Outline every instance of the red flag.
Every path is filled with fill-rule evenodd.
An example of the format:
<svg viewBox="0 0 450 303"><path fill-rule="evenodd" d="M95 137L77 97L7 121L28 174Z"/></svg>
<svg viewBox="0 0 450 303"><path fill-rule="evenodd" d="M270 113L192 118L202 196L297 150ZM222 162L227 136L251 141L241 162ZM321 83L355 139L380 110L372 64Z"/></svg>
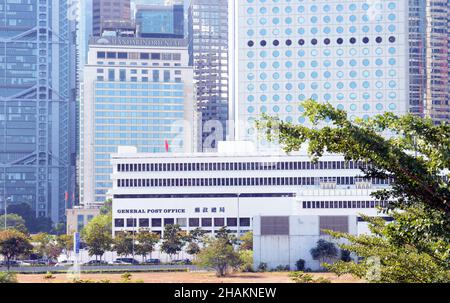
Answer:
<svg viewBox="0 0 450 303"><path fill-rule="evenodd" d="M169 144L167 138L165 141L165 146L166 152L169 152Z"/></svg>

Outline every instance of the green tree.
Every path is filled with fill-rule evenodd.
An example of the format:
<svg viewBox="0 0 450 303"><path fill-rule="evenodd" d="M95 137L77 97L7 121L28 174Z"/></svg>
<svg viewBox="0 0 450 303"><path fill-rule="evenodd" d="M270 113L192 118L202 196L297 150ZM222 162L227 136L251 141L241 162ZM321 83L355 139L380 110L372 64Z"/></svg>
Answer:
<svg viewBox="0 0 450 303"><path fill-rule="evenodd" d="M29 241L29 238L24 234L16 230L11 230L7 229L7 230L0 231L0 254L4 257L7 262L7 267L9 272L10 265L10 261L17 257L21 255L26 255L31 252L32 246Z"/></svg>
<svg viewBox="0 0 450 303"><path fill-rule="evenodd" d="M14 229L26 234L28 232L25 221L21 216L11 213L13 214L7 214L6 217L6 225L8 229ZM0 218L0 224L4 224L5 216L6 215L1 215Z"/></svg>
<svg viewBox="0 0 450 303"><path fill-rule="evenodd" d="M182 231L180 226L178 224L172 225L169 224L165 226L161 248L162 251L169 255L171 260L173 259L173 255L178 254L182 249L186 243L186 233Z"/></svg>
<svg viewBox="0 0 450 303"><path fill-rule="evenodd" d="M101 206L100 210L100 214L103 215L108 215L112 213L112 199L109 199L104 202L105 203Z"/></svg>
<svg viewBox="0 0 450 303"><path fill-rule="evenodd" d="M201 245L203 244L203 239L206 233L206 231L198 227L190 231L186 238L187 243L186 252L191 255L195 256L199 253L201 249Z"/></svg>
<svg viewBox="0 0 450 303"><path fill-rule="evenodd" d="M65 252L66 257L69 258L70 254L70 253L73 249L74 243L73 235L62 234L62 235L57 236L56 240L57 244L61 249L64 254Z"/></svg>
<svg viewBox="0 0 450 303"><path fill-rule="evenodd" d="M0 272L0 284L5 283L18 283L17 276L17 274L16 273L8 272Z"/></svg>
<svg viewBox="0 0 450 303"><path fill-rule="evenodd" d="M249 231L240 237L240 249L243 250L253 250L253 232Z"/></svg>
<svg viewBox="0 0 450 303"><path fill-rule="evenodd" d="M205 243L205 247L201 249L197 256L196 264L202 267L206 267L215 268L217 276L225 276L230 268L239 268L242 262L239 253L235 251L232 243L233 239L229 234L226 238L226 233L221 233L219 237L212 238L206 239Z"/></svg>
<svg viewBox="0 0 450 303"><path fill-rule="evenodd" d="M409 115L398 117L391 113L387 113L365 120L359 119L349 120L345 111L334 109L329 103L321 104L309 99L302 104L305 109L305 115L311 123L311 127L282 122L277 118L265 116L256 125L269 140L277 140L287 152L299 150L304 143L308 142L308 150L315 161L325 152L343 154L346 160L358 161L365 177L391 181L389 189L375 192L373 196L380 201L388 202L384 212L396 219L392 222L373 221L370 217L366 219L373 234L358 237L341 233L330 233L334 236L349 240L351 244L339 246L354 253L365 261L357 263L351 262L338 262L328 268L339 274L350 273L360 276L367 270L373 257L380 260L379 266L384 278L378 281L401 282L421 282L426 280L423 275L425 271L431 279L444 280L450 269L450 186L448 182L450 162L450 124L434 125L431 120ZM427 270L422 270L421 262L427 266ZM326 120L331 123L323 125Z"/></svg>
<svg viewBox="0 0 450 303"><path fill-rule="evenodd" d="M95 217L86 225L82 231L82 237L88 248L88 252L90 256L96 256L96 259L101 258L106 251L110 250L113 242L112 235L112 219L110 214L108 215L100 215Z"/></svg>
<svg viewBox="0 0 450 303"><path fill-rule="evenodd" d="M44 233L40 233L33 235L31 238L34 247L33 249L34 253L35 253L41 257L47 258L47 249L50 244L52 240L52 236L50 234Z"/></svg>
<svg viewBox="0 0 450 303"><path fill-rule="evenodd" d="M36 211L32 209L30 205L26 203L21 203L17 204L12 204L8 205L7 210L7 214L16 214L22 217L25 221L26 227L30 233L36 233L43 232L50 233L52 230L52 222L50 218L46 217L36 217Z"/></svg>
<svg viewBox="0 0 450 303"><path fill-rule="evenodd" d="M148 254L149 255L151 259L151 255L160 239L159 235L151 232L147 230L140 230L138 234L136 236L136 240L137 242L135 246L135 250L136 254L141 255L143 259L144 262Z"/></svg>
<svg viewBox="0 0 450 303"><path fill-rule="evenodd" d="M241 247L238 252L240 260L240 265L239 269L244 272L252 272L254 271L253 266L253 251L251 250L243 250Z"/></svg>
<svg viewBox="0 0 450 303"><path fill-rule="evenodd" d="M338 250L335 244L331 242L329 242L323 239L321 239L317 241L317 246L311 249L310 251L311 255L314 260L319 260L321 267L323 262L327 259L331 259L336 258L338 254Z"/></svg>
<svg viewBox="0 0 450 303"><path fill-rule="evenodd" d="M126 257L133 254L133 239L134 241L132 234L125 232L123 233L117 234L113 241L113 247L115 251L116 251L118 255L121 255Z"/></svg>

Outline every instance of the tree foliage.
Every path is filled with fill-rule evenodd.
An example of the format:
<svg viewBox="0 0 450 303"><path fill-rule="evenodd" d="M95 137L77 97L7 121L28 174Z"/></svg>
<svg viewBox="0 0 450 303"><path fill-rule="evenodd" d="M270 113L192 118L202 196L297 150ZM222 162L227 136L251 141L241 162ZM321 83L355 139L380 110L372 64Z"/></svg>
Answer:
<svg viewBox="0 0 450 303"><path fill-rule="evenodd" d="M8 229L14 229L26 234L27 232L28 234L28 230L26 227L26 223L24 219L20 216L16 214L12 213L6 215L6 225ZM1 215L0 218L0 225L3 224L4 226L5 215Z"/></svg>
<svg viewBox="0 0 450 303"><path fill-rule="evenodd" d="M50 233L52 230L52 222L50 218L46 217L36 217L36 211L32 209L30 205L26 203L21 203L17 204L12 204L8 205L7 210L7 214L17 214L25 220L25 225L27 229L30 233L36 233L43 232Z"/></svg>
<svg viewBox="0 0 450 303"><path fill-rule="evenodd" d="M178 224L173 225L169 224L165 226L161 248L161 250L170 256L171 260L173 257L173 255L178 254L182 249L186 243L186 234L181 228Z"/></svg>
<svg viewBox="0 0 450 303"><path fill-rule="evenodd" d="M370 281L381 282L430 282L449 281L450 251L450 189L448 181L450 174L450 124L434 125L430 119L417 117L409 114L399 117L391 113L386 113L366 120L358 119L348 119L346 112L332 107L329 103L321 104L309 99L302 103L311 126L296 125L281 121L275 117L264 116L256 125L269 140L277 140L287 152L299 150L304 143L308 143L308 151L315 161L326 152L344 155L346 160L359 161L364 164L360 166L364 177L382 179L391 181L389 189L377 191L372 194L376 199L389 202L383 211L395 220L387 223L381 219L363 217L368 222L372 234L356 236L344 233L328 232L337 239L346 239L348 243L338 245L361 258L359 263L340 261L326 267L339 274L351 273L361 278L375 268L381 275L371 275ZM373 267L373 260L379 260L378 266Z"/></svg>
<svg viewBox="0 0 450 303"><path fill-rule="evenodd" d="M7 267L9 271L10 265L9 261L10 261L17 257L21 255L26 255L30 253L32 249L32 245L30 244L28 236L16 230L8 229L6 230L0 231L0 254L4 257L7 262Z"/></svg>
<svg viewBox="0 0 450 303"><path fill-rule="evenodd" d="M206 233L206 231L201 229L202 228L197 227L189 232L189 233L186 237L186 238L187 243L186 252L191 255L197 255L200 251L203 244L204 237Z"/></svg>
<svg viewBox="0 0 450 303"><path fill-rule="evenodd" d="M113 249L118 253L116 254L120 255L127 257L129 255L133 254L133 242L134 240L132 234L125 232L126 233L121 233L117 234L113 241Z"/></svg>
<svg viewBox="0 0 450 303"><path fill-rule="evenodd" d="M338 250L335 244L331 242L327 241L323 239L321 239L317 241L317 246L311 249L310 251L311 255L314 260L319 260L320 264L321 264L327 259L331 259L335 258L338 254Z"/></svg>
<svg viewBox="0 0 450 303"><path fill-rule="evenodd" d="M353 121L349 120L345 111L336 109L329 103L322 104L312 100L307 100L302 103L305 110L305 116L309 119L311 127L284 122L277 118L264 115L262 119L257 122L257 126L269 140L277 140L284 148L288 152L300 149L304 143L308 143L308 151L316 160L326 152L338 154L343 154L346 160L361 161L371 164L360 167L367 178L393 179L390 189L377 192L376 197L382 200L391 201L390 208L408 205L425 204L430 207L449 214L450 208L450 189L448 181L450 162L450 124L444 124L434 125L431 119L424 119L410 114L400 117L388 112L366 120L357 118ZM330 121L326 126L324 121Z"/></svg>
<svg viewBox="0 0 450 303"><path fill-rule="evenodd" d="M205 247L198 253L196 262L194 262L200 266L205 267L215 268L217 276L225 276L230 268L237 268L242 264L241 259L239 253L235 251L232 243L236 240L230 234L226 233L226 229L222 229L222 232L214 238L210 238L205 240Z"/></svg>
<svg viewBox="0 0 450 303"><path fill-rule="evenodd" d="M82 231L82 237L88 248L88 252L90 256L102 257L103 254L110 249L113 242L112 237L112 221L111 214L106 215L100 215L95 217L86 225Z"/></svg>
<svg viewBox="0 0 450 303"><path fill-rule="evenodd" d="M141 255L145 261L147 255L151 255L160 239L159 235L151 232L147 230L140 230L138 234L136 236L136 240L137 242L135 246L135 250L136 254Z"/></svg>
<svg viewBox="0 0 450 303"><path fill-rule="evenodd" d="M243 250L253 250L253 232L249 231L250 232L247 232L243 235L240 238L240 249Z"/></svg>

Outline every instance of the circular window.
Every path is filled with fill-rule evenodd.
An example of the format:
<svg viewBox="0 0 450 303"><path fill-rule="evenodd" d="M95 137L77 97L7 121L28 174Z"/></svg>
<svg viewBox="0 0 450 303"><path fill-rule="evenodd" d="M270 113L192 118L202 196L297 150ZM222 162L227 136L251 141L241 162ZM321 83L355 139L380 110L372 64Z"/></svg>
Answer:
<svg viewBox="0 0 450 303"><path fill-rule="evenodd" d="M329 45L330 44L330 40L331 39L328 38L324 39L324 43L325 45Z"/></svg>
<svg viewBox="0 0 450 303"><path fill-rule="evenodd" d="M376 41L377 43L381 43L382 41L382 37L376 37Z"/></svg>
<svg viewBox="0 0 450 303"><path fill-rule="evenodd" d="M362 41L363 41L363 43L367 44L369 42L369 38L368 37L364 37Z"/></svg>
<svg viewBox="0 0 450 303"><path fill-rule="evenodd" d="M292 42L289 38L287 41L286 39L286 45L289 46L293 43Z"/></svg>
<svg viewBox="0 0 450 303"><path fill-rule="evenodd" d="M248 41L247 45L250 47L253 47L254 46L254 42L252 41Z"/></svg>
<svg viewBox="0 0 450 303"><path fill-rule="evenodd" d="M353 38L349 38L351 39L349 40L351 44L355 44L356 42L356 38L352 37Z"/></svg>
<svg viewBox="0 0 450 303"><path fill-rule="evenodd" d="M338 44L342 44L343 43L343 39L342 38L338 38L337 41Z"/></svg>
<svg viewBox="0 0 450 303"><path fill-rule="evenodd" d="M279 41L278 40L274 40L273 43L274 46L278 46L279 45Z"/></svg>
<svg viewBox="0 0 450 303"><path fill-rule="evenodd" d="M261 40L263 41L260 41L260 45L264 47L265 45L266 47L267 42L265 40Z"/></svg>
<svg viewBox="0 0 450 303"><path fill-rule="evenodd" d="M311 42L312 45L316 45L317 43L317 39L312 39Z"/></svg>
<svg viewBox="0 0 450 303"><path fill-rule="evenodd" d="M396 40L394 36L390 36L389 38L389 42L394 43Z"/></svg>
<svg viewBox="0 0 450 303"><path fill-rule="evenodd" d="M298 42L299 45L304 45L305 43L306 42L302 39L299 39Z"/></svg>

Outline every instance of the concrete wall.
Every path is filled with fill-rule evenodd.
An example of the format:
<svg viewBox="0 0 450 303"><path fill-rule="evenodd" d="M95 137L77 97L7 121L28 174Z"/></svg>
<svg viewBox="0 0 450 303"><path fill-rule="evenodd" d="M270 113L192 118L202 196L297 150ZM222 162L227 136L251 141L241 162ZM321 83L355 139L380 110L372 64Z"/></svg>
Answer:
<svg viewBox="0 0 450 303"><path fill-rule="evenodd" d="M291 270L296 270L296 261L300 259L305 259L305 268L309 268L313 270L319 270L320 266L319 261L313 260L310 252L311 248L316 247L316 244L319 239L325 239L330 240L329 236L320 235L319 224L319 216L289 216L289 235L261 235L261 216L253 218L254 242L254 268L257 269L262 262L267 264L269 269L273 269L280 265L283 266L289 265ZM353 234L357 234L357 221L356 216L348 216L349 224L349 233Z"/></svg>

